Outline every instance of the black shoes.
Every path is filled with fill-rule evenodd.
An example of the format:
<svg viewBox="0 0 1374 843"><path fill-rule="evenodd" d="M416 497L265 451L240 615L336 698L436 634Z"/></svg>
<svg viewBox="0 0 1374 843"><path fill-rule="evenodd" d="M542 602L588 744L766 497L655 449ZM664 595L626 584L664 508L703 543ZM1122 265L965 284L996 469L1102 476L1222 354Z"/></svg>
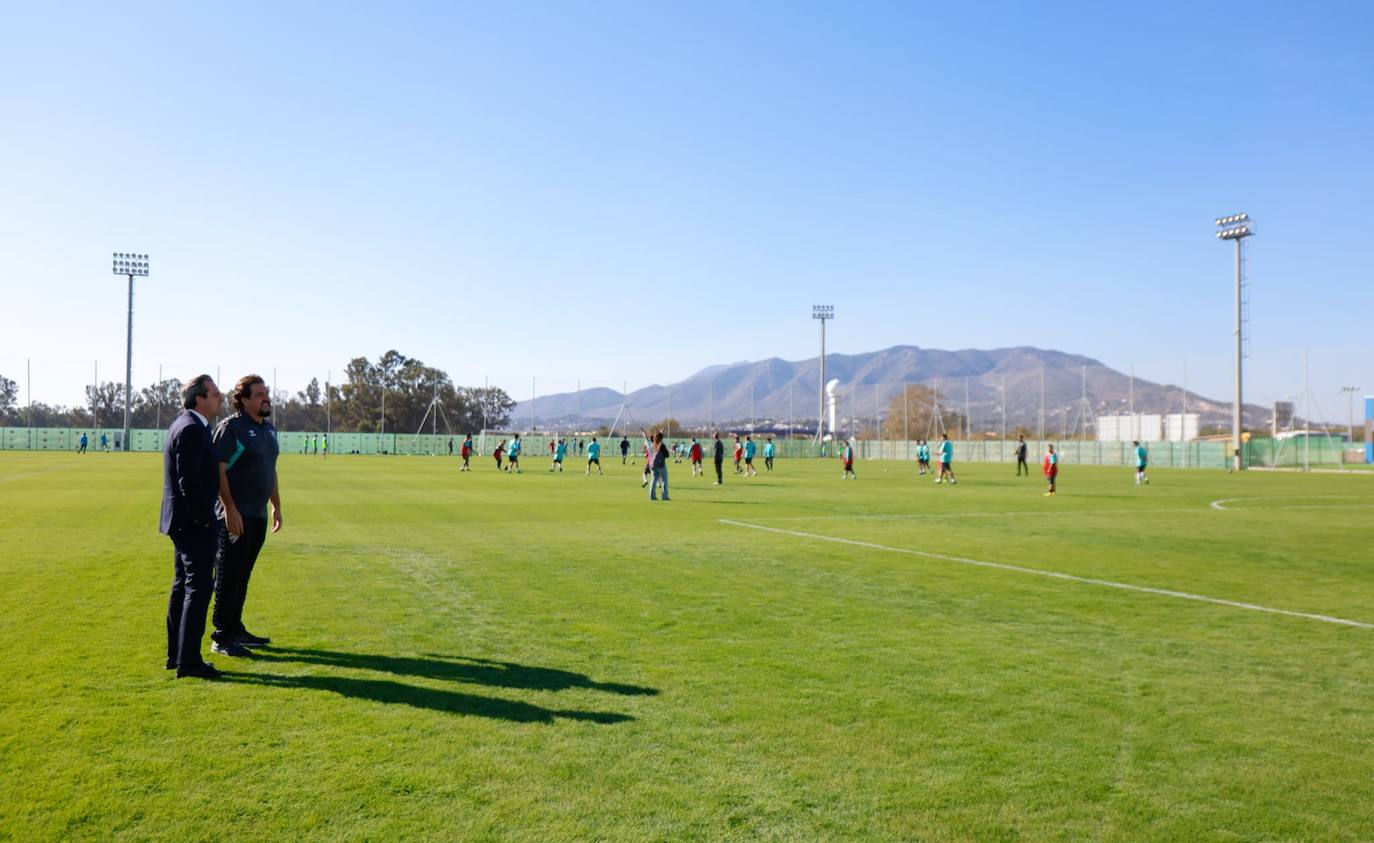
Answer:
<svg viewBox="0 0 1374 843"><path fill-rule="evenodd" d="M175 670L177 667L177 661L173 658L168 658L165 663L165 670Z"/></svg>
<svg viewBox="0 0 1374 843"><path fill-rule="evenodd" d="M247 648L234 641L226 640L224 641L213 641L211 647L211 652L237 658L250 658L252 654Z"/></svg>
<svg viewBox="0 0 1374 843"><path fill-rule="evenodd" d="M223 674L214 667L212 663L203 662L197 665L179 667L176 672L176 679L189 677L210 680L217 680L222 678Z"/></svg>
<svg viewBox="0 0 1374 843"><path fill-rule="evenodd" d="M249 648L268 646L271 642L271 638L255 635L245 630L240 635L235 638L235 642L241 646Z"/></svg>

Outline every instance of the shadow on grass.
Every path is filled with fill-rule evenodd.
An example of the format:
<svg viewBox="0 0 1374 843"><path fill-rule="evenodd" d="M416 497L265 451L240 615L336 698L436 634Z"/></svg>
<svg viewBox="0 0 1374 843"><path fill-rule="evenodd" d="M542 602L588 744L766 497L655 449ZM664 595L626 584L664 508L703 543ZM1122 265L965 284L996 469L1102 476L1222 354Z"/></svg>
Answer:
<svg viewBox="0 0 1374 843"><path fill-rule="evenodd" d="M559 669L522 665L517 663L469 657L427 654L423 657L406 657L298 648L265 648L254 652L254 661L295 662L373 671L405 676L457 681L496 687L537 690L586 689L633 696L649 696L659 694L658 689L627 684L598 682L583 674Z"/></svg>
<svg viewBox="0 0 1374 843"><path fill-rule="evenodd" d="M486 717L524 723L551 723L559 719L611 724L635 720L632 716L609 712L550 709L528 703L407 685L389 680L372 680L323 676L289 676L270 674L226 673L227 681L286 688L295 688L331 692L343 696L455 714Z"/></svg>

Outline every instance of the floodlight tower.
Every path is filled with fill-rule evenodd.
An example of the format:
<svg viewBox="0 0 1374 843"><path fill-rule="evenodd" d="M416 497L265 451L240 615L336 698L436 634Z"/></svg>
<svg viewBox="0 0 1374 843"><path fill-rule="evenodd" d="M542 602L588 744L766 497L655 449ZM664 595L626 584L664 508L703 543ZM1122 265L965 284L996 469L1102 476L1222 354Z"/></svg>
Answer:
<svg viewBox="0 0 1374 843"><path fill-rule="evenodd" d="M822 442L824 437L826 406L825 343L826 322L834 317L834 305L814 305L812 317L820 322L820 346L818 392L819 397L818 410L818 427L816 437L817 444Z"/></svg>
<svg viewBox="0 0 1374 843"><path fill-rule="evenodd" d="M112 253L112 273L116 275L128 275L128 301L126 347L126 372L123 435L122 450L130 451L132 360L132 320L134 280L135 276L147 277L149 273L148 254Z"/></svg>
<svg viewBox="0 0 1374 843"><path fill-rule="evenodd" d="M1244 239L1254 234L1253 222L1245 212L1215 219L1218 230L1215 237L1224 240L1233 240L1235 244L1235 324L1233 434L1232 440L1233 452L1233 468L1238 471L1244 468L1242 456L1243 396L1242 384L1243 340L1242 243Z"/></svg>

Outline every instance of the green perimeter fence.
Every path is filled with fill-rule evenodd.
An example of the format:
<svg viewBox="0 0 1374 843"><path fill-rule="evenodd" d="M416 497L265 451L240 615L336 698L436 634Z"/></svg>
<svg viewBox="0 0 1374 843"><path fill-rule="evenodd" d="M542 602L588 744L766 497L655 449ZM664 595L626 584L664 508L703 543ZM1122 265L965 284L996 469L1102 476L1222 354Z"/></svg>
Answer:
<svg viewBox="0 0 1374 843"><path fill-rule="evenodd" d="M348 454L447 455L450 437L456 454L461 444L461 436L397 433L332 433L328 435L329 452L334 455ZM1342 452L1340 443L1315 437L1308 441L1257 439L1245 444L1247 465L1254 466L1340 465ZM76 451L83 431L88 435L88 451L100 451L100 435L105 433L111 450L122 450L122 431L69 428L0 427L0 450ZM1147 442L1151 466L1226 469L1229 443L1217 441ZM1134 464L1133 448L1129 442L1051 440L1066 464L1126 466ZM1014 442L997 439L953 442L956 462L1014 463ZM856 441L857 458L914 461L918 445L915 441ZM837 456L834 442L818 448L810 438L779 438L775 440L779 459ZM324 432L293 431L278 433L282 454L316 453L324 446ZM131 431L130 451L158 451L163 447L164 430L136 429ZM525 456L547 456L553 435L532 434L522 437ZM604 459L619 457L619 437L601 438ZM1037 465L1044 451L1045 441L1027 441L1030 462ZM481 448L486 455L504 435L488 432ZM642 453L638 436L630 438L630 458L638 458ZM759 457L766 437L758 435ZM701 440L709 458L711 441ZM734 440L726 439L727 460ZM574 450L568 458L585 458ZM588 443L591 437L578 437Z"/></svg>

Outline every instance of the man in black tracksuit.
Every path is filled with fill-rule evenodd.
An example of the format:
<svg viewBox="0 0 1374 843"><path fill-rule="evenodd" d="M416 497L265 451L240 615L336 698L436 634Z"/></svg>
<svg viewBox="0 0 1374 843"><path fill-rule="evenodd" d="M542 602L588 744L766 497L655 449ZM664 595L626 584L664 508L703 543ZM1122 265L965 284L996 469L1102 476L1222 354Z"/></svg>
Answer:
<svg viewBox="0 0 1374 843"><path fill-rule="evenodd" d="M1017 458L1017 477L1021 476L1024 469L1025 476L1030 476L1027 460L1028 454L1028 447L1023 436L1019 436L1015 453Z"/></svg>
<svg viewBox="0 0 1374 843"><path fill-rule="evenodd" d="M725 452L724 446L717 431L714 435L713 458L715 471L717 475L717 479L713 485L719 485L723 484L723 474L722 469Z"/></svg>
<svg viewBox="0 0 1374 843"><path fill-rule="evenodd" d="M268 502L272 505L272 533L283 526L275 463L279 454L276 430L268 419L271 412L270 394L261 376L251 375L239 379L230 397L236 412L219 424L214 436L214 451L219 473L219 537L215 586L215 605L213 615L212 652L237 657L249 656L247 648L267 645L271 640L248 632L242 618L249 578L268 531Z"/></svg>

